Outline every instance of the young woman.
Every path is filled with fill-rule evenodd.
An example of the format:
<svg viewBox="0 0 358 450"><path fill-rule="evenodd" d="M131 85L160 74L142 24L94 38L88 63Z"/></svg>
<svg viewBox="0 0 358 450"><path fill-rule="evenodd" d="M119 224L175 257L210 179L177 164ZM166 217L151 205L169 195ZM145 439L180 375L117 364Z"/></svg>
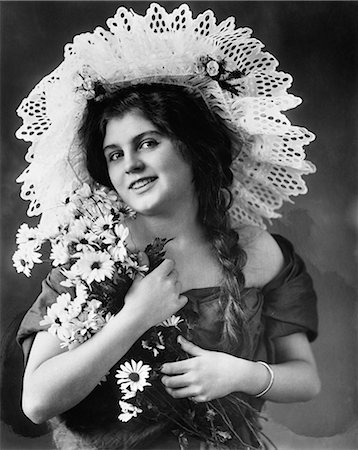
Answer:
<svg viewBox="0 0 358 450"><path fill-rule="evenodd" d="M250 137L244 128L234 130L200 92L168 77L149 83L140 79L129 86L112 83L111 88L88 100L77 131L78 147L85 151L88 171L92 179L116 190L122 200L136 212L136 219L127 223L129 230L129 245L133 251L142 251L156 237L172 238L166 246L166 259L144 279L136 279L126 296L124 308L99 332L72 351L61 349L58 340L38 325L46 309L65 288L60 283L64 278L56 268L43 284L43 292L24 320L18 334L27 357L23 391L23 411L34 423L52 419L57 448L179 448L169 423L123 426L108 419L109 402L101 400L98 383L147 330L176 313L192 307L199 317L192 331L192 342L180 337L180 344L190 357L176 362L166 362L161 369L163 386L174 399L187 398L199 403L221 398L235 392L242 393L250 405L260 410L264 401L289 402L309 400L319 392L320 384L314 359L309 343L316 335L315 296L310 278L301 259L296 255L290 243L280 236L273 236L257 226L241 225L233 228L229 213L233 198L233 162L250 144ZM243 421L237 430L246 446L258 448L261 444ZM199 444L189 437L188 446Z"/></svg>

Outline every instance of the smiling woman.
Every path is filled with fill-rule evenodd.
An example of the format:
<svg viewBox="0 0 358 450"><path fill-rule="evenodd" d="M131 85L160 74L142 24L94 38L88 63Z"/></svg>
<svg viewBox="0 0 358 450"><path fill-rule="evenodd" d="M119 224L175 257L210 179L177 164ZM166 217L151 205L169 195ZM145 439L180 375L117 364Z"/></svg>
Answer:
<svg viewBox="0 0 358 450"><path fill-rule="evenodd" d="M104 152L107 163L109 176L113 187L119 194L123 201L132 207L135 211L151 215L168 212L169 207L174 206L177 210L176 198L181 197L184 193L194 201L191 166L185 161L172 140L167 136L154 129L154 125L139 112L131 111L122 116L109 119L106 125L104 144Z"/></svg>
<svg viewBox="0 0 358 450"><path fill-rule="evenodd" d="M19 251L30 270L35 263L33 255L45 238L62 253L50 254L54 267L44 283L41 295L25 317L17 334L27 360L23 388L23 411L35 424L50 420L57 448L161 448L196 448L205 444L217 448L263 448L268 442L261 432L259 414L266 399L277 402L307 401L316 395L321 387L310 343L317 335L316 297L304 264L287 239L265 232L264 220L276 217L283 200L307 190L301 176L314 171L314 166L305 160L303 147L314 138L306 129L292 126L282 112L297 105L301 101L287 92L292 77L276 71L277 62L245 28L236 29L233 18L217 25L211 10L194 19L187 4L168 14L160 5L152 4L145 20L122 7L108 23L110 31L98 29L91 35L79 36L66 48L64 64L35 88L18 110L25 123L17 135L33 141L31 163L20 179L25 183L24 195L34 198L30 213L42 212L41 222L31 242L18 233ZM42 170L44 157L48 163L51 183ZM49 143L57 158L47 158Z"/></svg>

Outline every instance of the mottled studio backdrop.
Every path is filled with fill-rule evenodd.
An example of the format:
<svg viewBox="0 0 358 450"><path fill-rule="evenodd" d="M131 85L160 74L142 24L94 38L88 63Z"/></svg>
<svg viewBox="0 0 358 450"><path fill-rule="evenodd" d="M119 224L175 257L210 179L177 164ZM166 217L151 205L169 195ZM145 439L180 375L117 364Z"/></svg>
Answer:
<svg viewBox="0 0 358 450"><path fill-rule="evenodd" d="M292 123L307 127L318 137L307 149L308 157L318 168L317 174L306 177L310 193L283 209L283 220L275 223L272 229L291 239L305 260L314 280L319 299L320 329L319 338L313 345L323 384L322 393L308 404L270 405L269 411L274 420L286 428L272 427L272 437L284 448L355 448L353 427L357 420L357 293L355 285L357 270L354 254L357 250L358 210L357 189L357 126L358 122L357 81L357 44L358 2L294 2L188 1L195 15L210 6L220 20L232 15L236 16L238 25L252 27L255 34L280 61L280 69L294 75L294 84L290 91L304 99L303 105L288 113ZM1 324L2 334L6 333L16 316L28 308L39 292L41 281L49 267L38 267L30 279L16 274L10 258L15 249L14 236L17 228L26 218L27 203L19 199L19 187L14 180L26 166L24 159L27 144L15 139L14 132L21 124L14 111L21 101L42 77L52 71L62 60L63 46L79 33L92 30L98 25L105 26L105 19L113 15L119 5L132 6L139 14L144 12L149 2L76 1L70 2L20 2L0 2L1 12L1 212L2 221ZM12 380L2 391L3 419L25 434L36 435L42 430L33 426L20 415L18 387L20 376L14 377L21 369L21 352L14 347L13 353L5 361L6 372ZM20 438L2 423L1 449L50 448L50 437ZM169 9L174 8L179 2L161 2ZM307 440L295 435L315 437Z"/></svg>

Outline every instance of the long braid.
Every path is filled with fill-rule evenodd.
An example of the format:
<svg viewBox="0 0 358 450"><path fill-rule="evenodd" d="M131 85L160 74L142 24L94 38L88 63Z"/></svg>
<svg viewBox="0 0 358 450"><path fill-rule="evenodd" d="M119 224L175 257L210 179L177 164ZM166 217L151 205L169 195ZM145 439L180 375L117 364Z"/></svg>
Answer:
<svg viewBox="0 0 358 450"><path fill-rule="evenodd" d="M244 300L241 294L245 284L243 269L247 259L246 253L239 244L239 233L231 228L227 216L227 208L222 201L221 206L215 212L207 216L206 223L207 234L216 256L222 268L223 274L223 278L220 291L220 300L222 311L222 333L220 345L222 350L244 357L250 355L251 342L244 310Z"/></svg>

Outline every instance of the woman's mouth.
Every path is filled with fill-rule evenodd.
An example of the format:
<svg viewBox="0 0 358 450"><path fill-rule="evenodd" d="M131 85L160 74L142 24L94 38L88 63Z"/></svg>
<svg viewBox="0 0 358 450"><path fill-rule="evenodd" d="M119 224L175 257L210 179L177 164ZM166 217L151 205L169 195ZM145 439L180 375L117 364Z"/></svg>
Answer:
<svg viewBox="0 0 358 450"><path fill-rule="evenodd" d="M138 190L142 189L152 184L157 178L158 177L143 177L145 178L141 178L133 182L129 185L129 189Z"/></svg>

